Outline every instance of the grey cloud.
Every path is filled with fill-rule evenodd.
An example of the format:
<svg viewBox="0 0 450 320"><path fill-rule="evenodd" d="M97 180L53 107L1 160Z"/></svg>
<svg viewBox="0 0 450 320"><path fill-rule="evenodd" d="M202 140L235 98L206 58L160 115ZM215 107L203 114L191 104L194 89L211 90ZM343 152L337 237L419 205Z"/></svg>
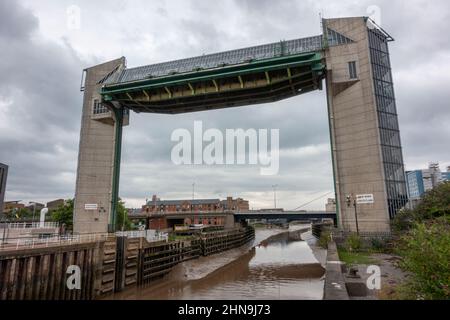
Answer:
<svg viewBox="0 0 450 320"><path fill-rule="evenodd" d="M38 27L38 19L32 14L30 10L25 9L16 5L16 1L12 0L4 0L0 2L0 12L1 16L0 23L0 37L15 42L15 41L29 37L34 30Z"/></svg>
<svg viewBox="0 0 450 320"><path fill-rule="evenodd" d="M1 27L0 44L2 51L2 58L0 62L0 101L5 104L0 121L0 161L6 163L11 167L8 182L7 197L17 197L26 199L43 200L62 196L69 197L73 196L74 182L74 171L76 167L76 152L78 145L80 110L81 101L79 91L79 82L83 63L74 54L74 50L66 45L60 45L34 37L38 29L38 19L29 11L15 1L2 1L0 11L0 21L7 24L7 29Z"/></svg>

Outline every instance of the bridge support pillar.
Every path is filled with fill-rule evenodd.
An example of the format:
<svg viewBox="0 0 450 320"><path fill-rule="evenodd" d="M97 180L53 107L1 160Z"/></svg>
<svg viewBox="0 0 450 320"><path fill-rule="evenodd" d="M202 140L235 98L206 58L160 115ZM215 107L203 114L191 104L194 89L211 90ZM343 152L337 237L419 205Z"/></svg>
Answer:
<svg viewBox="0 0 450 320"><path fill-rule="evenodd" d="M370 232L385 232L390 230L390 220L406 202L406 187L403 164L391 71L389 63L388 43L390 36L370 23L366 18L323 19L325 43L334 42L337 35L346 37L347 41L343 45L325 47L325 52L327 71L327 92L335 185L339 227L349 231L356 231L356 221L353 206L347 206L346 196L373 195L374 203L358 204L358 220L360 230Z"/></svg>
<svg viewBox="0 0 450 320"><path fill-rule="evenodd" d="M118 178L120 174L120 150L122 131L122 126L128 124L128 114L124 118L121 113L118 118L111 109L103 105L100 93L102 79L112 72L120 70L125 67L125 58L121 58L89 68L85 70L84 97L83 104L78 162L74 210L74 233L80 234L85 233L105 233L112 230L110 226L115 224L115 207L118 197Z"/></svg>

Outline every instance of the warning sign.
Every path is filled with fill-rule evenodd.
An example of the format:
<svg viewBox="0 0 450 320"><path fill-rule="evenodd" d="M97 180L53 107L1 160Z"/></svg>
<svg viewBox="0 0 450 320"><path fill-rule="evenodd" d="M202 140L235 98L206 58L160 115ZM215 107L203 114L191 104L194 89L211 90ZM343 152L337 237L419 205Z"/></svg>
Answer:
<svg viewBox="0 0 450 320"><path fill-rule="evenodd" d="M85 210L98 210L98 204L85 204Z"/></svg>
<svg viewBox="0 0 450 320"><path fill-rule="evenodd" d="M356 195L356 203L359 204L373 204L374 202L374 195L372 194L365 194L361 195Z"/></svg>

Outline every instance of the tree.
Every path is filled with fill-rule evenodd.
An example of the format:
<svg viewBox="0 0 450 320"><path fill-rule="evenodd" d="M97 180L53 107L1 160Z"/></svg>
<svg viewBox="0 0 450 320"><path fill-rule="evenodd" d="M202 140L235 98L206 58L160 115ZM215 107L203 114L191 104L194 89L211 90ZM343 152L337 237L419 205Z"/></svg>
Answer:
<svg viewBox="0 0 450 320"><path fill-rule="evenodd" d="M440 184L436 187L428 192L423 196L422 200L414 211L424 220L444 216L450 214L450 181L447 181Z"/></svg>
<svg viewBox="0 0 450 320"><path fill-rule="evenodd" d="M398 214L394 222L395 229L400 232L400 240L397 244L397 253L402 257L400 266L410 274L409 281L405 283L403 289L407 295L411 295L415 298L426 299L450 299L450 215L450 182L444 182L426 193L419 204L414 210L405 210Z"/></svg>
<svg viewBox="0 0 450 320"><path fill-rule="evenodd" d="M32 213L29 209L25 208L17 208L12 211L9 217L9 218L14 219L18 219L20 220L30 218L32 217Z"/></svg>
<svg viewBox="0 0 450 320"><path fill-rule="evenodd" d="M446 181L438 185L438 186L424 194L421 201L415 209L411 210L404 209L398 213L393 222L394 229L398 231L405 231L415 227L416 223L422 223L422 222L440 217L450 215L450 181Z"/></svg>
<svg viewBox="0 0 450 320"><path fill-rule="evenodd" d="M70 199L66 201L65 200L65 204L59 207L54 211L52 212L51 216L53 221L57 222L61 225L65 224L66 230L72 230L73 228L73 221L74 203L74 199Z"/></svg>
<svg viewBox="0 0 450 320"><path fill-rule="evenodd" d="M119 200L116 213L117 213L116 228L117 231L127 231L132 229L132 225L130 219L129 221L128 212L126 208L125 209L125 204L120 198Z"/></svg>

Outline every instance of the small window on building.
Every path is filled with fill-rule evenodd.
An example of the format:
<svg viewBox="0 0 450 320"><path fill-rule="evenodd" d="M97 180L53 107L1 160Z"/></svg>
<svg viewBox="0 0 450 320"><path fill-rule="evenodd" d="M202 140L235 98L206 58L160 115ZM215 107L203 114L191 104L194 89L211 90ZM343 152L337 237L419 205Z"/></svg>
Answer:
<svg viewBox="0 0 450 320"><path fill-rule="evenodd" d="M348 63L349 67L349 71L350 79L356 79L358 78L357 74L356 63L355 61L352 61Z"/></svg>
<svg viewBox="0 0 450 320"><path fill-rule="evenodd" d="M94 115L108 113L109 111L109 109L105 106L99 100L95 99L93 105L93 113Z"/></svg>

